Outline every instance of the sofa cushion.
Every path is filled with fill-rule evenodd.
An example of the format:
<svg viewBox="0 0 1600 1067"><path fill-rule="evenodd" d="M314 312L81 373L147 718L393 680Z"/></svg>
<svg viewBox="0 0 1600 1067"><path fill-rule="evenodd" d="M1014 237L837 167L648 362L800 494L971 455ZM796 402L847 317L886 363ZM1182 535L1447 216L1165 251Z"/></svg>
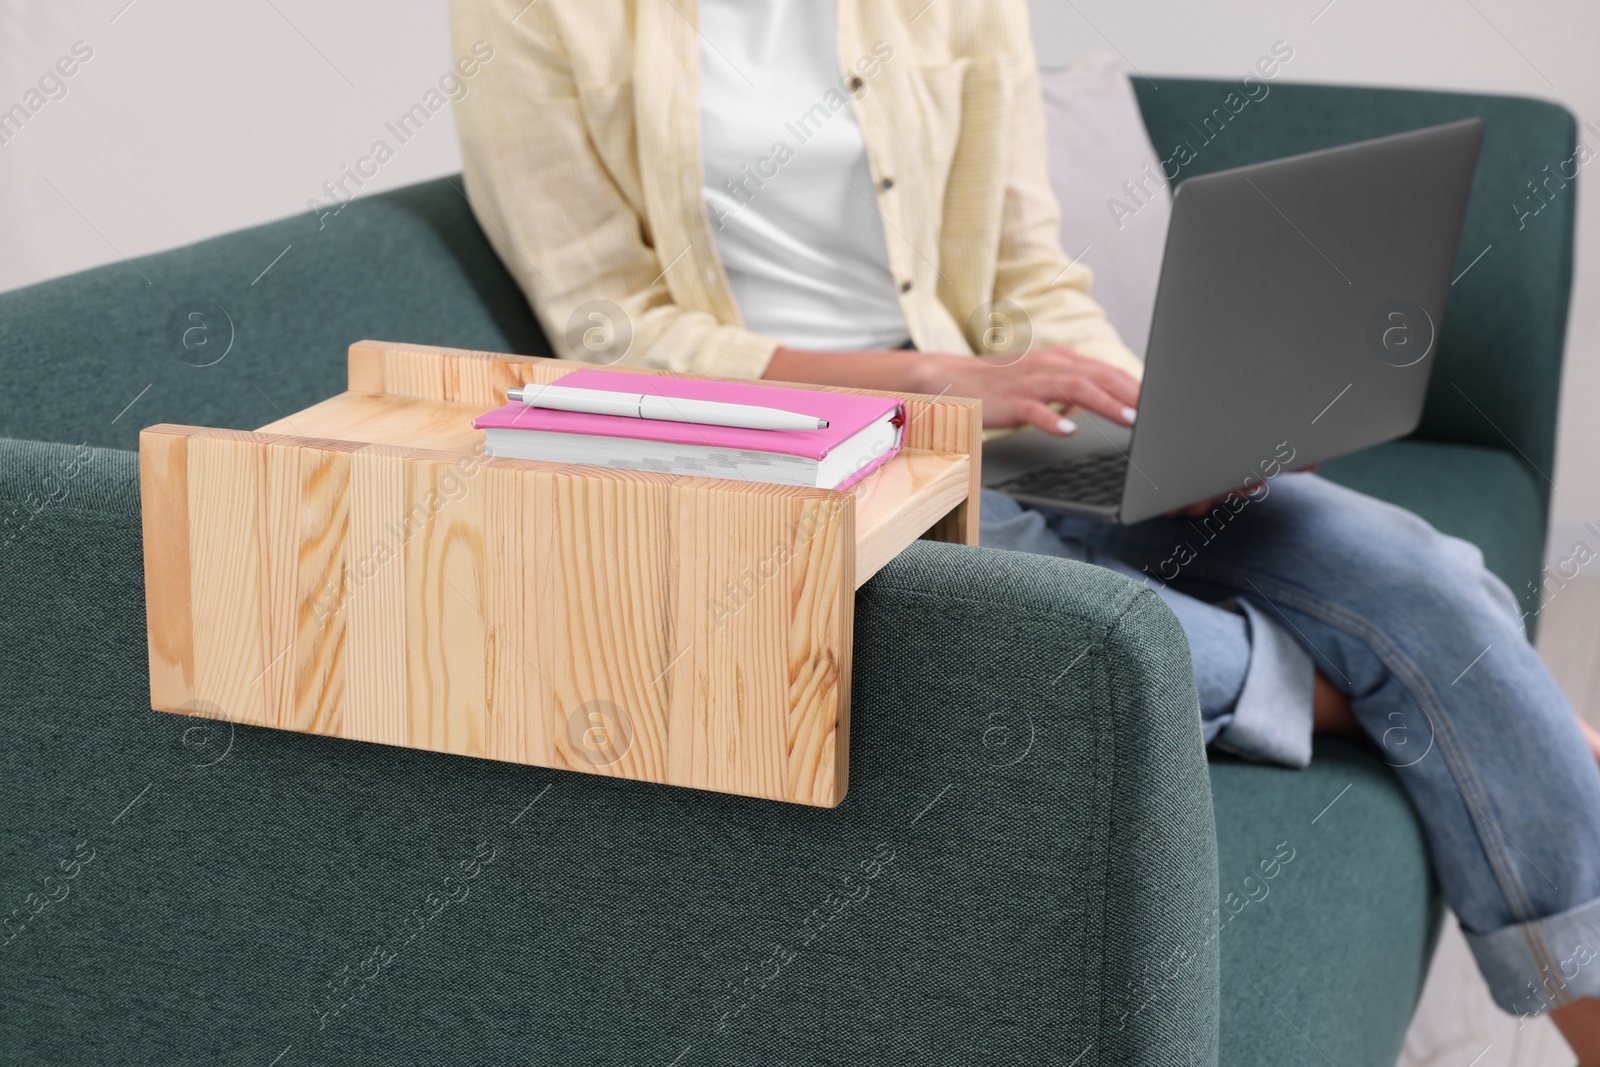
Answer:
<svg viewBox="0 0 1600 1067"><path fill-rule="evenodd" d="M1440 913L1420 826L1395 776L1361 744L1319 736L1309 768L1293 770L1215 757L1211 766L1221 885L1222 1033L1219 1062L1230 1067L1327 1067L1393 1067L1429 965Z"/></svg>

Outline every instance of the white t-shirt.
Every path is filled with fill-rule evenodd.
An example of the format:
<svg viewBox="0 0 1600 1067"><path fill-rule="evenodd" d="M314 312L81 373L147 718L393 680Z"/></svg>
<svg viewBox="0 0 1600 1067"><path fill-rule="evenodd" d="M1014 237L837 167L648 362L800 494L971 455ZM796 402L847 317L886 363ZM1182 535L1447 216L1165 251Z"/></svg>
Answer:
<svg viewBox="0 0 1600 1067"><path fill-rule="evenodd" d="M909 338L896 280L892 275L864 143L838 62L834 0L700 0L701 60L700 108L704 195L714 239L746 327L794 348L824 350L901 347Z"/></svg>

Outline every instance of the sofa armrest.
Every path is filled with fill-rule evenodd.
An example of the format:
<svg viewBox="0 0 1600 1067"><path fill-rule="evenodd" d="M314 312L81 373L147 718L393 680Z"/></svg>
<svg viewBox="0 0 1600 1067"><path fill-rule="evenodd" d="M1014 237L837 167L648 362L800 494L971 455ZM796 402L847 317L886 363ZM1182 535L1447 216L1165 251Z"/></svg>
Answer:
<svg viewBox="0 0 1600 1067"><path fill-rule="evenodd" d="M895 752L915 746L949 746L948 723L930 732L929 708L945 707L980 754L958 785L975 793L951 842L956 846L997 833L1015 837L1012 869L982 868L974 856L967 872L1002 885L1041 876L1083 929L1018 929L1019 953L1063 951L1073 968L1055 977L1048 995L1074 1003L1072 1034L1059 1051L1067 1063L1085 1047L1084 1063L1215 1063L1220 981L1216 933L1217 873L1212 801L1187 640L1175 617L1151 588L1103 568L1037 555L919 541L865 585L858 596L854 731L871 733L871 743L852 751L852 797L894 776ZM1039 961L1017 958L1013 965L1032 970Z"/></svg>
<svg viewBox="0 0 1600 1067"><path fill-rule="evenodd" d="M1215 834L1187 648L1176 622L1150 590L1102 569L1020 554L918 542L858 593L850 794L837 809L819 809L166 715L149 710L135 454L0 440L0 657L0 839L1 1043L27 1062L70 1062L115 1044L132 1063L268 1062L291 1047L296 1062L648 1062L702 1064L892 1062L912 1046L933 1062L1216 1063L1218 998Z"/></svg>

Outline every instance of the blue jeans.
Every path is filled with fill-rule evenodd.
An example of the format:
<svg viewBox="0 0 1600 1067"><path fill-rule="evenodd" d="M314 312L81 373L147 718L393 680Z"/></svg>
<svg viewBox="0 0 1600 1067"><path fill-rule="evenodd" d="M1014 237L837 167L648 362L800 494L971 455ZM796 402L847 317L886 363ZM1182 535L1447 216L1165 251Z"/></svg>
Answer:
<svg viewBox="0 0 1600 1067"><path fill-rule="evenodd" d="M1560 690L1526 639L1516 600L1470 543L1443 534L1409 512L1310 474L1285 474L1200 518L1154 519L1128 528L1023 506L986 490L981 505L982 545L1061 556L1106 566L1150 583L1176 614L1189 638L1207 743L1246 756L1300 767L1310 760L1312 671L1319 670L1350 699L1353 714L1406 790L1425 830L1436 874L1497 1002L1510 1012L1533 1015L1574 998L1600 996L1600 771Z"/></svg>

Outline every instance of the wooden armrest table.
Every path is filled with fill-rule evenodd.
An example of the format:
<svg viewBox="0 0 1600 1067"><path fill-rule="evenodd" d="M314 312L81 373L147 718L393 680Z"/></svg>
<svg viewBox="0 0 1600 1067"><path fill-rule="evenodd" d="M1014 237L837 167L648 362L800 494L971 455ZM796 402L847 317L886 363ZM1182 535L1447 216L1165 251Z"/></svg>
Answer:
<svg viewBox="0 0 1600 1067"><path fill-rule="evenodd" d="M513 385L550 382L575 368L567 361L365 341L349 351L349 391L252 432L157 424L141 432L140 459L152 708L276 728L831 807L847 790L854 590L918 536L975 545L981 417L977 401L907 395L903 451L847 491L835 491L487 457L472 418L502 404Z"/></svg>

